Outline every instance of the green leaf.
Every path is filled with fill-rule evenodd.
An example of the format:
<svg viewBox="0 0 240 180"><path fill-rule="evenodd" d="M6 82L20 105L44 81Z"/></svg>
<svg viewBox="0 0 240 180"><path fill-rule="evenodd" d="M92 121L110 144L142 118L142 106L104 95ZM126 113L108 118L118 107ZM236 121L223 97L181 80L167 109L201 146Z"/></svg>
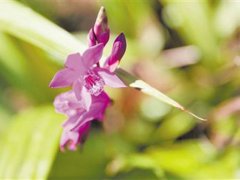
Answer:
<svg viewBox="0 0 240 180"><path fill-rule="evenodd" d="M0 31L4 31L19 38L37 46L52 54L58 56L56 57L62 58L66 57L69 53L77 51L82 51L85 47L70 34L61 28L46 19L32 10L28 7L24 6L17 2L12 0L8 0L1 4L0 9Z"/></svg>
<svg viewBox="0 0 240 180"><path fill-rule="evenodd" d="M154 134L150 141L156 143L165 140L173 140L187 132L191 129L193 128L193 127L196 123L191 116L186 115L188 114L181 113L177 113L177 114L164 120Z"/></svg>
<svg viewBox="0 0 240 180"><path fill-rule="evenodd" d="M6 132L1 138L0 155L0 179L44 179L47 177L56 153L58 149L59 140L59 136L61 131L61 124L64 117L55 113L52 107L43 107L29 110L18 115L11 120L13 120Z"/></svg>
<svg viewBox="0 0 240 180"><path fill-rule="evenodd" d="M205 121L206 119L200 117L196 115L191 112L174 100L164 94L158 90L153 87L149 85L145 82L139 79L138 79L122 69L117 69L116 72L121 79L128 85L131 87L141 91L142 92L155 98L163 102L181 110L186 112L197 119Z"/></svg>
<svg viewBox="0 0 240 180"><path fill-rule="evenodd" d="M219 50L217 46L217 39L214 32L213 27L213 23L211 17L210 2L206 0L202 0L188 1L180 3L178 0L163 0L160 2L164 5L163 12L165 19L168 24L176 29L182 36L187 43L196 45L200 48L203 57L205 57L203 62L207 65L206 67L210 66L216 68L217 63L220 63L220 59L219 54Z"/></svg>
<svg viewBox="0 0 240 180"><path fill-rule="evenodd" d="M112 162L109 166L114 166L112 168L115 173L125 170L130 170L134 168L146 169L150 169L154 171L158 177L162 177L165 171L177 176L185 177L185 176L194 172L200 167L201 167L212 159L216 154L216 149L207 141L203 142L199 141L185 141L185 142L159 147L148 148L145 152L141 153L135 153L120 157ZM116 160L118 163L118 168L114 167Z"/></svg>
<svg viewBox="0 0 240 180"><path fill-rule="evenodd" d="M30 58L27 58L22 49L19 49L19 46L17 46L13 38L10 37L6 34L0 32L0 42L1 40L0 49L0 69L1 67L0 75L4 77L8 82L12 86L16 88L22 92L25 92L27 96L31 96L34 101L43 102L49 101L51 97L51 92L47 85L49 80L44 81L47 83L43 84L41 80L38 76L43 76L50 79L49 75L48 75L50 71L44 73L44 60L42 59L38 66L34 68L31 65L35 62L39 61L29 61ZM35 55L37 54L40 60L39 53L38 55L33 47L31 50ZM39 73L39 69L43 74ZM41 89L41 91L38 90Z"/></svg>

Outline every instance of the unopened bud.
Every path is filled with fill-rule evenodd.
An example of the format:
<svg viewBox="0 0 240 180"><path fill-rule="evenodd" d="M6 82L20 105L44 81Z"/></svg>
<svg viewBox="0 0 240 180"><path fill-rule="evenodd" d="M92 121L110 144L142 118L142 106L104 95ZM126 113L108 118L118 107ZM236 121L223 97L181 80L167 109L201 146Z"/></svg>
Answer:
<svg viewBox="0 0 240 180"><path fill-rule="evenodd" d="M89 31L89 46L92 46L97 44L98 43L103 43L105 46L107 42L108 42L110 34L110 31L108 25L108 21L105 9L104 7L101 7L98 14L96 21L93 28Z"/></svg>
<svg viewBox="0 0 240 180"><path fill-rule="evenodd" d="M114 71L119 63L124 54L126 50L126 45L127 47L126 42L125 36L122 32L115 40L113 44L113 46L112 51L110 55L107 59L105 63L105 66L108 66L110 70L110 71Z"/></svg>

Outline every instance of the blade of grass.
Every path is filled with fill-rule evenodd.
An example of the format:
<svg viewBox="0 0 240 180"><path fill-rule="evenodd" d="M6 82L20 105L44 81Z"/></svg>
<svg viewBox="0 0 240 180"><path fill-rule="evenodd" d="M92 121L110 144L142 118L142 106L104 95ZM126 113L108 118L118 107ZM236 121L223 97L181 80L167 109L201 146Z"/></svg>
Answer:
<svg viewBox="0 0 240 180"><path fill-rule="evenodd" d="M156 98L157 99L163 102L168 104L181 110L200 120L205 121L207 120L205 119L200 117L191 112L184 107L180 104L174 100L164 94L158 90L149 85L143 81L133 76L124 70L119 68L118 70L117 68L117 73L122 80L130 87L137 89L146 94Z"/></svg>
<svg viewBox="0 0 240 180"><path fill-rule="evenodd" d="M1 135L1 141L5 145L0 147L1 154L0 155L0 179L46 179L49 172L52 164L54 160L55 155L58 149L58 144L59 138L61 131L61 124L64 116L55 113L52 107L47 106L45 107L37 108L28 110L12 118L12 122L3 137Z"/></svg>
<svg viewBox="0 0 240 180"><path fill-rule="evenodd" d="M61 28L46 19L32 10L28 7L24 6L17 2L12 0L8 0L1 3L0 10L0 31L4 31L9 33L15 36L43 49L51 54L61 58L65 57L68 54L74 51L82 51L86 48L70 34Z"/></svg>

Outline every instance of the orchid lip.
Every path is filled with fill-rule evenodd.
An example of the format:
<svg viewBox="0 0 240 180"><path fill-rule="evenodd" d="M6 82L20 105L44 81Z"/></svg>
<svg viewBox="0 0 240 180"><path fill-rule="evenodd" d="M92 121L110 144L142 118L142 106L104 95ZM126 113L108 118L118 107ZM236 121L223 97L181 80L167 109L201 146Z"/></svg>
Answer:
<svg viewBox="0 0 240 180"><path fill-rule="evenodd" d="M84 77L84 82L83 84L84 86L91 95L98 96L103 90L104 84L105 84L102 78L97 74L90 70Z"/></svg>

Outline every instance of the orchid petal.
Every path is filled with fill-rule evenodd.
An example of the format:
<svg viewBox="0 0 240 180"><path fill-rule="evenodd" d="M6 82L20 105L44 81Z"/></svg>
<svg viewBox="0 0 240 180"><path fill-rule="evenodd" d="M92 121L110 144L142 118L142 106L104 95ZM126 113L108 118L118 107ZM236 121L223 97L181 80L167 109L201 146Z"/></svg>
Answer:
<svg viewBox="0 0 240 180"><path fill-rule="evenodd" d="M73 101L69 98L71 98L69 92L65 93L63 93L57 96L54 101L54 105L56 112L63 113L61 114L66 114L68 116L74 116L76 114L76 110L75 109L77 108L72 108L72 105L70 106L69 102ZM73 96L75 97L74 93Z"/></svg>
<svg viewBox="0 0 240 180"><path fill-rule="evenodd" d="M65 126L61 137L60 146L61 150L64 151L66 146L70 150L75 150L77 149L77 145L83 143L85 138L88 134L91 124L92 123L88 122L84 124L83 124L76 130L70 130L70 128Z"/></svg>
<svg viewBox="0 0 240 180"><path fill-rule="evenodd" d="M117 88L126 87L126 85L121 81L123 80L120 80L118 76L111 72L107 70L99 69L101 70L97 70L97 72L103 79L106 85L111 86L109 87Z"/></svg>
<svg viewBox="0 0 240 180"><path fill-rule="evenodd" d="M79 138L79 134L78 132L70 131L66 129L64 129L64 130L61 137L60 144L61 151L64 151L65 146L69 146L67 147L71 150L76 150L76 145L78 144Z"/></svg>
<svg viewBox="0 0 240 180"><path fill-rule="evenodd" d="M82 91L83 86L79 81L78 79L77 82L76 80L73 84L73 88L72 86L73 90L74 94L75 92L75 98L76 96L77 100L81 101L82 99L81 93Z"/></svg>
<svg viewBox="0 0 240 180"><path fill-rule="evenodd" d="M97 42L95 41L97 41L96 36L92 27L89 31L88 36L88 41L89 47L96 45Z"/></svg>
<svg viewBox="0 0 240 180"><path fill-rule="evenodd" d="M83 74L87 70L84 65L82 55L81 57L80 53L76 53L74 54L70 54L67 58L66 62L65 63L65 67L73 70L78 70L78 75L79 73Z"/></svg>
<svg viewBox="0 0 240 180"><path fill-rule="evenodd" d="M76 121L75 125L71 125L71 127L74 127L71 130L77 131L78 129L86 123L87 123L93 120L102 120L104 115L104 113L106 109L111 102L109 96L104 92L103 92L98 96L93 96L92 98L92 102L91 106L89 110L82 113L78 120L79 121Z"/></svg>
<svg viewBox="0 0 240 180"><path fill-rule="evenodd" d="M89 110L90 106L91 106L92 98L90 94L82 84L78 81L76 81L73 85L73 90L77 99L81 101L82 101L83 104L83 108L86 108L84 109Z"/></svg>
<svg viewBox="0 0 240 180"><path fill-rule="evenodd" d="M73 71L70 70L66 68L65 69L58 71L53 78L49 85L49 87L54 88L61 88L71 86L73 82L77 79L77 74Z"/></svg>
<svg viewBox="0 0 240 180"><path fill-rule="evenodd" d="M65 121L62 125L64 129L71 130L75 123L78 121L79 117L80 115L81 117L81 113L79 113L73 116L71 116L66 120L68 121Z"/></svg>
<svg viewBox="0 0 240 180"><path fill-rule="evenodd" d="M105 45L101 43L99 44L98 44L87 49L83 54L83 60L86 68L90 68L91 67L95 64L98 63L102 55L103 50L104 46Z"/></svg>
<svg viewBox="0 0 240 180"><path fill-rule="evenodd" d="M54 106L57 112L64 114L65 114L69 117L77 115L79 116L79 114L85 109L81 108L83 107L83 102L78 100L77 99L74 92L72 91L67 91L69 92L62 93L55 98L54 102Z"/></svg>
<svg viewBox="0 0 240 180"><path fill-rule="evenodd" d="M81 94L84 99L84 105L86 110L88 111L90 108L92 101L92 97L90 93L89 93L85 87L83 87L82 90Z"/></svg>

